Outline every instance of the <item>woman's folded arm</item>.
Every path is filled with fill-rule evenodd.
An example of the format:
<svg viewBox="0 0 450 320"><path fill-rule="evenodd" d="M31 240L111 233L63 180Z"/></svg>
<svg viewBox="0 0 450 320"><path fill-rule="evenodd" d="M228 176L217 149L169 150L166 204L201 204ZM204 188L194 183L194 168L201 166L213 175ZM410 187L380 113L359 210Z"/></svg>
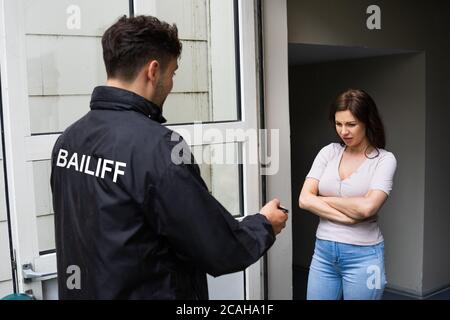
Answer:
<svg viewBox="0 0 450 320"><path fill-rule="evenodd" d="M311 178L306 179L299 197L299 207L312 213L320 217L336 222L344 224L351 225L358 223L359 221L345 214L339 210L331 206L324 201L321 197L317 196L318 192L318 180Z"/></svg>
<svg viewBox="0 0 450 320"><path fill-rule="evenodd" d="M370 190L365 196L361 197L318 197L323 201L333 208L354 219L359 220L364 220L369 218L376 214L379 210L388 197L386 193L380 190Z"/></svg>

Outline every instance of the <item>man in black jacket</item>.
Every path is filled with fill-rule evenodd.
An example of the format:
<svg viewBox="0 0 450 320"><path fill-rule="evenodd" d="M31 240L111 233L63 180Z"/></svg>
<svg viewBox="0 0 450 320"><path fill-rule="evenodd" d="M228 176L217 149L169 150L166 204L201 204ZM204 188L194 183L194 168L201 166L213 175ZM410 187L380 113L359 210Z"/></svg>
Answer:
<svg viewBox="0 0 450 320"><path fill-rule="evenodd" d="M103 52L108 77L107 85L95 88L91 98L90 112L66 129L56 142L52 154L52 171L51 180L55 217L59 294L61 299L208 299L206 273L216 276L242 270L257 261L275 241L275 235L284 228L287 217L278 207L278 200L273 200L262 208L260 214L251 215L238 222L230 214L208 191L195 163L173 161L175 147L185 141L163 125L162 106L173 85L173 77L181 50L176 27L146 15L132 18L123 17L107 30L102 38Z"/></svg>

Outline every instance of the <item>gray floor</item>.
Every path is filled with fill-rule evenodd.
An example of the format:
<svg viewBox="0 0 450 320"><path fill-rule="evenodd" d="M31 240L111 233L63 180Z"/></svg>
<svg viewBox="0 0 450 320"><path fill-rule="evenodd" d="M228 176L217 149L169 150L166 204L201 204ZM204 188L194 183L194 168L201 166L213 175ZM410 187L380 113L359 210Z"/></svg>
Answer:
<svg viewBox="0 0 450 320"><path fill-rule="evenodd" d="M306 300L306 290L307 286L308 270L298 267L294 266L293 271L293 280L294 284L293 289L293 300ZM388 289L384 291L383 300L416 300L419 298L415 298L395 292L390 291ZM450 300L450 287L448 290L442 291L431 296L424 300Z"/></svg>

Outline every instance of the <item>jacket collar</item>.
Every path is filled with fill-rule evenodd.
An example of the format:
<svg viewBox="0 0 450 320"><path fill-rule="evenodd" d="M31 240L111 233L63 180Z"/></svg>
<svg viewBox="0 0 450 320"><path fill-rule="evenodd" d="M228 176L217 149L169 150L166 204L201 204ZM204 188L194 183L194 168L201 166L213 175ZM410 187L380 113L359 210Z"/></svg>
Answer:
<svg viewBox="0 0 450 320"><path fill-rule="evenodd" d="M105 109L122 111L129 110L136 111L144 114L153 120L164 124L166 120L162 115L162 108L141 96L133 92L120 88L108 86L99 86L94 89L92 95L90 105L91 110L100 109Z"/></svg>

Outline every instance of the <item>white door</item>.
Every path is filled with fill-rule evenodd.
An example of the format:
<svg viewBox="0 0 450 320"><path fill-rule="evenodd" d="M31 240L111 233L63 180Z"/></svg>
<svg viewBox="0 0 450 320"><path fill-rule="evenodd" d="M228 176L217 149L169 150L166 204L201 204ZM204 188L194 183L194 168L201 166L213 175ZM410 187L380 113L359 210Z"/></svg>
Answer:
<svg viewBox="0 0 450 320"><path fill-rule="evenodd" d="M257 120L257 87L255 53L254 10L252 1L214 0L185 1L181 0L148 1L108 0L0 0L0 47L5 148L12 241L15 254L18 291L31 293L38 299L57 299L53 210L49 182L51 149L59 134L69 125L88 111L90 95L95 86L104 84L106 77L102 57L100 38L106 28L132 8L136 14L151 14L169 22L177 23L183 46L183 52L173 91L164 105L164 115L169 121L169 127L181 133L192 147L203 176L211 191L237 219L248 213L257 213L260 207ZM235 299L262 299L259 262L244 272L209 280L210 298Z"/></svg>

